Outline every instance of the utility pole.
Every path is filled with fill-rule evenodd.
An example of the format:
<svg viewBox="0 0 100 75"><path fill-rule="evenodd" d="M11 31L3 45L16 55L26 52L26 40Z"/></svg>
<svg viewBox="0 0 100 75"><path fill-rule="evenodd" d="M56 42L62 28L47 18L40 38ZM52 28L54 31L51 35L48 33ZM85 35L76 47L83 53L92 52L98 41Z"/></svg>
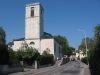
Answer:
<svg viewBox="0 0 100 75"><path fill-rule="evenodd" d="M86 32L83 30L81 29L77 30L83 32L85 40L85 46L86 52L85 50L87 59L87 64L89 64L88 57L88 52L87 43L87 39Z"/></svg>

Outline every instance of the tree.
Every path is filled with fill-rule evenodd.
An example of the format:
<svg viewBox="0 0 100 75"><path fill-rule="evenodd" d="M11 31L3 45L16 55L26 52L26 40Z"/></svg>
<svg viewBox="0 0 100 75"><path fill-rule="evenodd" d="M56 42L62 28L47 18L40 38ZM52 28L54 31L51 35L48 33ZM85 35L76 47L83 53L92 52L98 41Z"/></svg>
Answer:
<svg viewBox="0 0 100 75"><path fill-rule="evenodd" d="M37 49L34 48L34 50L32 47L28 47L27 49L26 47L25 53L23 57L24 58L26 58L36 60L38 59L40 54Z"/></svg>
<svg viewBox="0 0 100 75"><path fill-rule="evenodd" d="M34 61L39 59L40 55L40 54L37 49L33 49L32 47L28 47L25 49L26 48L22 49L22 48L17 51L18 58L21 62L23 60L25 62L30 65L32 65Z"/></svg>
<svg viewBox="0 0 100 75"><path fill-rule="evenodd" d="M71 47L69 47L68 51L67 49L67 54L68 56L76 54L73 52L75 52L75 48Z"/></svg>
<svg viewBox="0 0 100 75"><path fill-rule="evenodd" d="M93 38L86 37L88 38L86 38L87 46L89 52L94 49L95 45L95 42ZM78 49L83 51L84 54L86 54L86 49L85 38L83 38L81 44L80 44Z"/></svg>
<svg viewBox="0 0 100 75"><path fill-rule="evenodd" d="M3 28L1 26L0 29L0 45L5 45L6 42L5 37L6 39L6 34Z"/></svg>
<svg viewBox="0 0 100 75"><path fill-rule="evenodd" d="M8 49L9 53L9 63L10 61L9 65L11 65L19 63L19 61L18 56L16 51L14 51L10 48Z"/></svg>
<svg viewBox="0 0 100 75"><path fill-rule="evenodd" d="M6 39L5 41L6 35L4 30L1 26L0 28L0 64L3 65L8 64L9 60L9 55L6 44Z"/></svg>
<svg viewBox="0 0 100 75"><path fill-rule="evenodd" d="M50 49L47 48L47 49L43 51L42 55L46 55L50 54Z"/></svg>
<svg viewBox="0 0 100 75"><path fill-rule="evenodd" d="M90 64L90 68L92 75L100 75L100 24L98 24L95 28L95 40L96 44L92 55L91 54Z"/></svg>
<svg viewBox="0 0 100 75"><path fill-rule="evenodd" d="M39 60L40 64L40 65L51 64L53 65L54 63L54 58L53 54L50 54L50 49L47 48L47 49L43 51L42 55L41 55Z"/></svg>
<svg viewBox="0 0 100 75"><path fill-rule="evenodd" d="M62 50L64 51L62 51L64 55L67 55L69 52L69 48L68 39L67 41L66 37L58 35L59 36L54 36L55 40L62 46Z"/></svg>

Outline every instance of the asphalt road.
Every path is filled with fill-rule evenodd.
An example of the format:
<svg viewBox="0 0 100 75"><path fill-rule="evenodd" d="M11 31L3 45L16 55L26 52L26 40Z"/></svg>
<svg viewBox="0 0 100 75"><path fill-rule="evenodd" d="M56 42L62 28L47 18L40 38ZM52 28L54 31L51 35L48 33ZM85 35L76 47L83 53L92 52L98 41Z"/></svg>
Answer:
<svg viewBox="0 0 100 75"><path fill-rule="evenodd" d="M45 72L39 73L35 75L83 75L81 74L82 72L82 67L80 63L81 62L77 62L71 61L73 62L70 62L62 66L59 66Z"/></svg>
<svg viewBox="0 0 100 75"><path fill-rule="evenodd" d="M55 65L55 66L45 68L36 70L32 69L27 69L27 71L23 72L16 73L10 74L8 75L83 75L84 69L83 71L84 67L84 64L78 61L76 62L77 61L72 61L64 65L60 66Z"/></svg>

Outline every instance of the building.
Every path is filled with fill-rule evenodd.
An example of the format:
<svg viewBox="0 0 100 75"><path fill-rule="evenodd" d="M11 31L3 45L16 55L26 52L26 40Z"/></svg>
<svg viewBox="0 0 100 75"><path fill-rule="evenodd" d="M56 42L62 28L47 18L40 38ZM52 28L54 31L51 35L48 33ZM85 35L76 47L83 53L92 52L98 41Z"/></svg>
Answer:
<svg viewBox="0 0 100 75"><path fill-rule="evenodd" d="M50 50L50 54L53 54L56 60L57 59L62 57L62 49L60 45L55 40L51 34L44 32L43 16L44 10L43 12L43 8L40 3L34 3L32 4L27 4L25 10L26 8L25 21L25 38L15 39L14 38L13 42L11 42L7 45L10 47L14 50L16 51L21 48L21 47L26 45L30 47L36 48L40 53L41 55L43 52L43 51L48 49Z"/></svg>
<svg viewBox="0 0 100 75"><path fill-rule="evenodd" d="M76 58L81 60L81 59L86 57L86 54L83 54L85 53L81 50L77 50L76 53Z"/></svg>

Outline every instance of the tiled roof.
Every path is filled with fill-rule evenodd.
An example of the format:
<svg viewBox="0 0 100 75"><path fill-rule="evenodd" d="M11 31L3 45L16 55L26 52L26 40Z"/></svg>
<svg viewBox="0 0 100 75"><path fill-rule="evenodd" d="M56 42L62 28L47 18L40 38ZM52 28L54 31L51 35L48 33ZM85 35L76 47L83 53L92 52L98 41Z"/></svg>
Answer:
<svg viewBox="0 0 100 75"><path fill-rule="evenodd" d="M20 38L18 39L14 39L14 41L21 41L26 39L24 38Z"/></svg>

